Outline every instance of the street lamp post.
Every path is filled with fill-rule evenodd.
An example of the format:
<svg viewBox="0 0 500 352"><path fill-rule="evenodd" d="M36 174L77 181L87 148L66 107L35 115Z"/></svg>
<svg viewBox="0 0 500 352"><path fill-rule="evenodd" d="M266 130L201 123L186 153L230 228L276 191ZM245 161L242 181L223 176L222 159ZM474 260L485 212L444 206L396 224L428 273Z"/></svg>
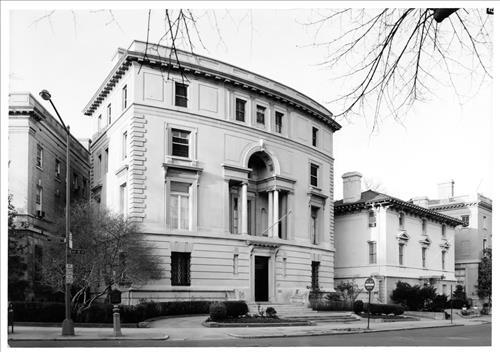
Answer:
<svg viewBox="0 0 500 352"><path fill-rule="evenodd" d="M66 217L65 228L65 264L66 269L65 282L65 318L62 325L62 335L74 335L74 326L71 317L71 294L70 290L71 286L71 282L68 278L68 262L69 256L70 234L70 133L69 126L66 126L51 99L51 94L46 90L42 90L39 94L44 100L48 100L52 106L66 132L66 202L65 213Z"/></svg>

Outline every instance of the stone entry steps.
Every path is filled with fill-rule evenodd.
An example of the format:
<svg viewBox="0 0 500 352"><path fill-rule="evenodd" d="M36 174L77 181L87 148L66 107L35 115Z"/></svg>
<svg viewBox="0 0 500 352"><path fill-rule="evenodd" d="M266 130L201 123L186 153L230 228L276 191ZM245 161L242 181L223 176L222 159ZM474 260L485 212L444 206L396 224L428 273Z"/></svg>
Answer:
<svg viewBox="0 0 500 352"><path fill-rule="evenodd" d="M294 319L309 320L327 322L347 322L360 321L359 317L348 312L319 311L315 311L305 305L270 303L266 302L261 304L261 308L264 312L268 307L272 307L276 310L279 317L289 319ZM258 303L249 303L248 305L250 314L258 314Z"/></svg>

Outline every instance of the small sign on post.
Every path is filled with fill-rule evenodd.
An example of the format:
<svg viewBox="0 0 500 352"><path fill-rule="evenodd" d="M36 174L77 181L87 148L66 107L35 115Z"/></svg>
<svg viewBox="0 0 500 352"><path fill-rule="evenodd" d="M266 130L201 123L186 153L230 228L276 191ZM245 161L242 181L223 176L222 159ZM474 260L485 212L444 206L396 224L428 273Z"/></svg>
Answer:
<svg viewBox="0 0 500 352"><path fill-rule="evenodd" d="M73 276L73 264L66 264L66 284L73 284L74 279Z"/></svg>
<svg viewBox="0 0 500 352"><path fill-rule="evenodd" d="M375 285L375 281L370 277L371 278L367 278L364 285L365 289L367 290L369 294L368 309L368 320L367 329L371 328L370 327L370 314L371 296L371 291L374 289Z"/></svg>

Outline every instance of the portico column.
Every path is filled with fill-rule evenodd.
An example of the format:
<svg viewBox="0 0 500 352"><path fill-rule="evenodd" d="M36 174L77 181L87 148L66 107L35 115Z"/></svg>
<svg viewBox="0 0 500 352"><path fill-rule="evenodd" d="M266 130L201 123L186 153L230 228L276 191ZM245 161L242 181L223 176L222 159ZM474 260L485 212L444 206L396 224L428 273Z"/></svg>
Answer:
<svg viewBox="0 0 500 352"><path fill-rule="evenodd" d="M279 233L278 229L279 211L279 192L276 188L273 193L274 193L273 210L273 237L278 237Z"/></svg>
<svg viewBox="0 0 500 352"><path fill-rule="evenodd" d="M248 234L248 217L247 196L247 187L248 187L247 183L242 183L241 192L242 207L241 205L242 213L242 234L244 235Z"/></svg>
<svg viewBox="0 0 500 352"><path fill-rule="evenodd" d="M268 237L272 237L273 235L273 193L272 191L268 191L268 228L267 233L268 231Z"/></svg>

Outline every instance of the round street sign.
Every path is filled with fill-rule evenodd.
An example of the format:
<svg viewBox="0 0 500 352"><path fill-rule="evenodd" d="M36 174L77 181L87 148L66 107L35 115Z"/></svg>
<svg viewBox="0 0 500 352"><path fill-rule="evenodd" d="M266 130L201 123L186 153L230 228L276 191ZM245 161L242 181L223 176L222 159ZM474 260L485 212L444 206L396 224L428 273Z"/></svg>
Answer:
<svg viewBox="0 0 500 352"><path fill-rule="evenodd" d="M367 278L365 282L364 286L367 291L372 291L374 289L375 285L375 283L373 279L371 278Z"/></svg>

